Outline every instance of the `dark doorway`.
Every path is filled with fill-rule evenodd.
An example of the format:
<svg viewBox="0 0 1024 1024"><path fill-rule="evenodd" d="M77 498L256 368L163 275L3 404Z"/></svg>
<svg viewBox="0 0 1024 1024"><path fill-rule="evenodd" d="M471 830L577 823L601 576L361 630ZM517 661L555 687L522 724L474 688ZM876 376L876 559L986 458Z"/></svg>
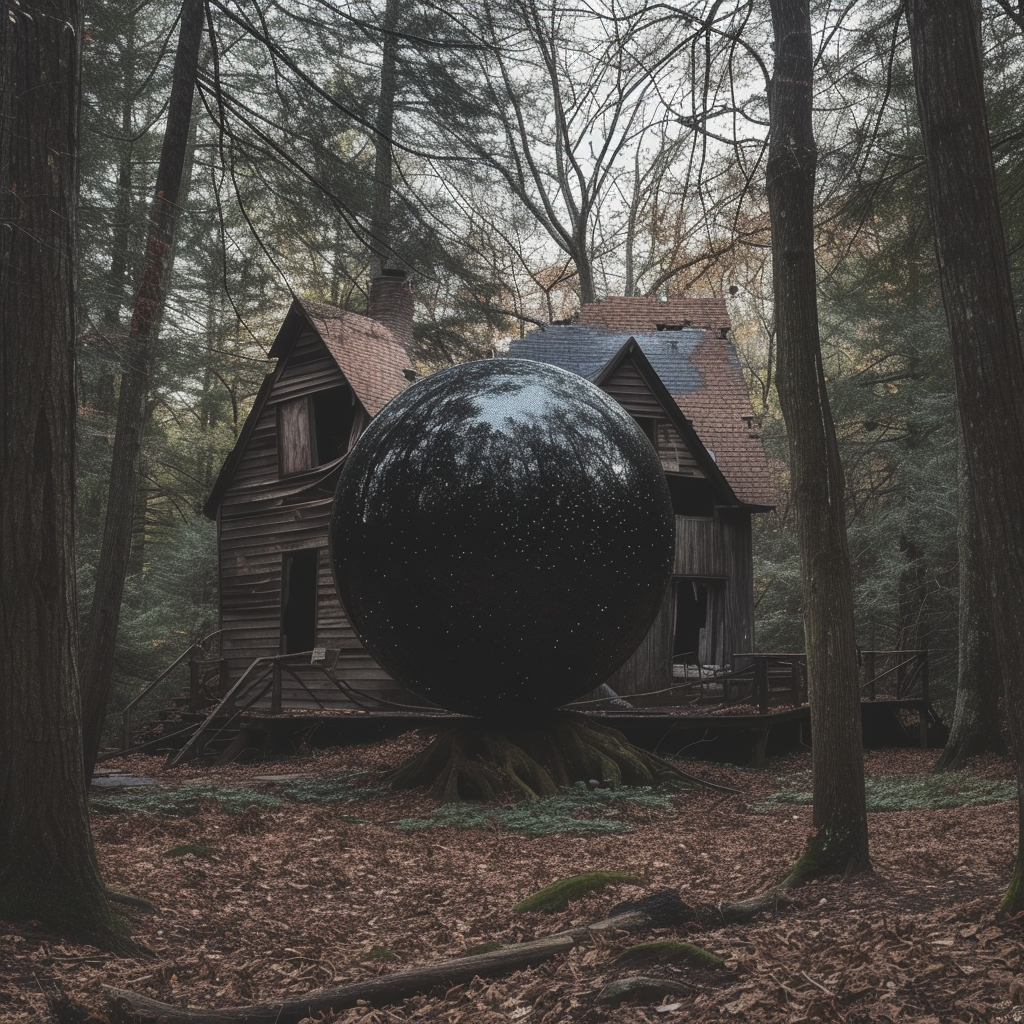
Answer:
<svg viewBox="0 0 1024 1024"><path fill-rule="evenodd" d="M318 568L318 550L313 549L293 552L284 555L282 569L282 651L287 654L311 651L315 647L316 635Z"/></svg>
<svg viewBox="0 0 1024 1024"><path fill-rule="evenodd" d="M689 579L674 580L675 592L675 619L673 649L673 664L700 664L701 633L706 623L707 609L707 588L705 584Z"/></svg>

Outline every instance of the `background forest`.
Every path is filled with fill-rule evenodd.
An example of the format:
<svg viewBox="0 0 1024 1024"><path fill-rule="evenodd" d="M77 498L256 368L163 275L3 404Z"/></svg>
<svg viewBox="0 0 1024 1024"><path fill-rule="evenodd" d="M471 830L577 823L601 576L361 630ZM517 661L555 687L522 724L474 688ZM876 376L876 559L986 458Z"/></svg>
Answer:
<svg viewBox="0 0 1024 1024"><path fill-rule="evenodd" d="M765 168L771 25L757 6L708 1L677 9L630 0L571 5L541 0L434 3L424 0L208 0L190 132L173 276L150 368L140 488L135 496L132 553L118 636L112 714L189 644L216 629L215 527L199 512L267 369L266 354L293 294L363 311L370 272L385 265L408 269L417 297L416 357L423 371L499 351L503 340L574 312L581 301L621 294L726 295L738 348L779 478L779 511L760 518L755 550L759 650L801 650L799 556L785 506L785 437L772 383L775 360ZM952 375L926 205L923 156L903 17L898 5L853 1L814 4L820 308L831 398L843 451L860 646L872 649L929 647L953 682L957 636L957 440ZM80 264L78 555L85 637L104 517L120 382L136 353L127 340L146 242L150 200L164 134L181 9L176 2L100 0L89 5L85 42ZM1024 294L1024 123L1018 98L1024 65L1024 19L1009 0L981 5L989 116L1017 296Z"/></svg>

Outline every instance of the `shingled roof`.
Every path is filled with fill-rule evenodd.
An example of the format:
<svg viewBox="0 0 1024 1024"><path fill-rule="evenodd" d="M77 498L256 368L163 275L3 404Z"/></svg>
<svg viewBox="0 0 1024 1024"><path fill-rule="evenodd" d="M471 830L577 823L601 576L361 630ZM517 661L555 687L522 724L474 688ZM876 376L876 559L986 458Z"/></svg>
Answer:
<svg viewBox="0 0 1024 1024"><path fill-rule="evenodd" d="M775 487L734 346L726 336L731 322L723 299L671 299L667 301L648 297L614 297L581 307L578 323L548 325L510 342L508 356L551 363L593 380L629 339L634 338L643 353L720 468L739 499L747 505L775 505Z"/></svg>
<svg viewBox="0 0 1024 1024"><path fill-rule="evenodd" d="M358 399L371 418L409 383L404 371L413 368L409 356L388 328L370 317L345 311L325 304L295 299L269 352L269 357L279 359L278 367L266 377L234 446L225 461L203 510L208 517L213 518L264 407L294 345L308 325L315 331Z"/></svg>
<svg viewBox="0 0 1024 1024"><path fill-rule="evenodd" d="M296 299L269 353L271 358L284 356L297 335L294 324L290 325L293 313L300 312L318 334L367 412L373 416L408 383L404 371L412 366L406 352L386 326L366 316L341 310L326 304Z"/></svg>
<svg viewBox="0 0 1024 1024"><path fill-rule="evenodd" d="M611 297L581 306L580 323L631 333L638 331L650 332L660 330L659 325L691 327L717 332L731 330L731 323L725 301L721 298L678 298L662 299L654 297Z"/></svg>

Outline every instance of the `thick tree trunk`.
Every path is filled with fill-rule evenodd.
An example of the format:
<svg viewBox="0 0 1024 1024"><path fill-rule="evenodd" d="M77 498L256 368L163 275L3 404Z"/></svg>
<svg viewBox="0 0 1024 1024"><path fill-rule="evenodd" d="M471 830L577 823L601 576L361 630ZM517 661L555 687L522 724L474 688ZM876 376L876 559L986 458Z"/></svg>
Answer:
<svg viewBox="0 0 1024 1024"><path fill-rule="evenodd" d="M0 322L0 738L0 915L8 919L34 918L55 929L108 942L121 931L109 908L93 850L83 783L78 680L74 539L74 391L75 301L74 244L78 163L79 52L83 14L78 0L27 0L6 8L0 21Z"/></svg>
<svg viewBox="0 0 1024 1024"><path fill-rule="evenodd" d="M90 777L100 746L110 688L121 603L130 557L142 441L146 422L151 373L162 315L173 268L173 253L190 137L191 114L204 16L204 0L184 0L167 122L151 210L147 248L124 356L103 535L82 663L83 730L86 777Z"/></svg>
<svg viewBox="0 0 1024 1024"><path fill-rule="evenodd" d="M958 769L970 758L986 752L1006 753L999 700L1002 689L1002 679L992 631L988 574L985 570L976 513L968 475L966 458L961 440L958 463L958 535L959 569L958 676L955 712L948 741L934 768L938 772Z"/></svg>
<svg viewBox="0 0 1024 1024"><path fill-rule="evenodd" d="M397 87L397 61L398 39L396 34L398 26L401 0L387 0L382 24L383 38L381 72L374 140L375 152L373 205L370 230L371 260L371 279L380 275L390 259L392 251L392 215L394 106Z"/></svg>
<svg viewBox="0 0 1024 1024"><path fill-rule="evenodd" d="M843 500L843 476L822 367L817 310L813 212L816 152L812 128L812 54L808 0L771 0L775 45L775 66L769 91L770 131L767 190L771 218L775 317L778 340L777 387L789 441L792 505L800 546L809 696L811 710L814 834L793 875L870 870L851 577Z"/></svg>
<svg viewBox="0 0 1024 1024"><path fill-rule="evenodd" d="M992 628L999 663L1010 669L1004 675L1007 717L1017 762L1019 804L1024 802L1024 694L1016 669L1024 655L1020 624L1024 617L1024 535L1019 524L1024 501L1024 363L1015 311L986 118L980 45L974 0L947 0L942 4L908 0L907 9L915 83L925 151L929 198L944 307L952 345L959 414L983 554L991 594ZM1024 835L1021 831L1014 872L1002 907L1011 914L1024 910Z"/></svg>

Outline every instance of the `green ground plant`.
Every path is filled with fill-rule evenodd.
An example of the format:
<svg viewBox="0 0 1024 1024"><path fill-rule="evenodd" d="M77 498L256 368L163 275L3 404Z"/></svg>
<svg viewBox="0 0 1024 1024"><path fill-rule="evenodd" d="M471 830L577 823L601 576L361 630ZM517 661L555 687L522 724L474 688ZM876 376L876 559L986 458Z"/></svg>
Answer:
<svg viewBox="0 0 1024 1024"><path fill-rule="evenodd" d="M463 829L479 828L519 833L532 838L556 834L575 835L597 835L630 832L633 826L621 816L624 812L644 809L651 813L664 813L671 810L670 799L647 788L591 789L584 783L578 783L558 795L522 804L496 807L476 804L456 803L443 805L424 817L402 819L394 823L396 827L405 831L444 827Z"/></svg>
<svg viewBox="0 0 1024 1024"><path fill-rule="evenodd" d="M984 778L965 771L937 775L924 774L883 775L866 778L865 783L868 812L874 812L942 809L986 805L1016 799L1016 787L1012 781ZM782 789L749 806L750 813L772 813L787 805L810 805L812 801L810 772L800 772L788 777Z"/></svg>
<svg viewBox="0 0 1024 1024"><path fill-rule="evenodd" d="M206 805L215 805L227 813L237 814L253 808L274 809L288 801L302 803L328 803L351 802L368 799L377 794L378 789L364 785L354 785L354 780L363 776L364 772L348 771L321 778L301 777L278 786L274 793L262 792L252 788L239 786L189 785L131 790L112 796L94 796L90 803L96 813L132 813L177 816L193 816Z"/></svg>

